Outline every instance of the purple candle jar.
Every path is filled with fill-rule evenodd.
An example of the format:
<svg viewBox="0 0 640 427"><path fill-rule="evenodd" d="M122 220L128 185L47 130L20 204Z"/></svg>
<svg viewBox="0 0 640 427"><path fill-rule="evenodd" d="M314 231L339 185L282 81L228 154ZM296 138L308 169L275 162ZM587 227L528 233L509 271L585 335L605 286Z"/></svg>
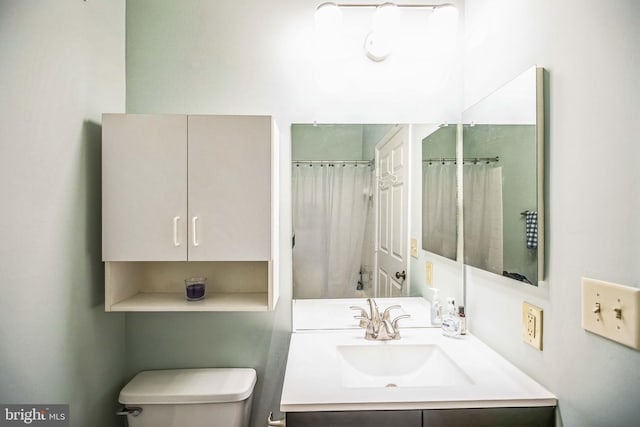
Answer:
<svg viewBox="0 0 640 427"><path fill-rule="evenodd" d="M189 301L195 301L203 299L205 295L206 285L206 278L200 277L193 277L185 280L186 299Z"/></svg>

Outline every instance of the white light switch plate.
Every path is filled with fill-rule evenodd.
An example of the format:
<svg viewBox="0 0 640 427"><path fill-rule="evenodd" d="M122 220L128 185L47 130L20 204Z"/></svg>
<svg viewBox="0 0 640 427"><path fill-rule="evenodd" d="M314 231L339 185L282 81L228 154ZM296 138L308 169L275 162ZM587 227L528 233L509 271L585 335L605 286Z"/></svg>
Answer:
<svg viewBox="0 0 640 427"><path fill-rule="evenodd" d="M582 325L583 329L636 349L640 349L640 289L588 278L582 278Z"/></svg>
<svg viewBox="0 0 640 427"><path fill-rule="evenodd" d="M416 238L411 238L410 242L411 256L415 258L418 258L418 242Z"/></svg>

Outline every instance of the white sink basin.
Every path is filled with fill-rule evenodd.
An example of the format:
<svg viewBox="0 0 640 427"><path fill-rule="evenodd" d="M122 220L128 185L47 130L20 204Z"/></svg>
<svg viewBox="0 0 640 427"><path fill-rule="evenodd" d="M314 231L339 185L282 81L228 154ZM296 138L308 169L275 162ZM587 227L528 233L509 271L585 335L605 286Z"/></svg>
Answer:
<svg viewBox="0 0 640 427"><path fill-rule="evenodd" d="M470 334L456 339L443 336L441 330L434 328L404 328L401 340L381 341L366 341L363 330L315 331L292 333L280 408L284 412L374 410L441 409L459 408L556 406L556 397Z"/></svg>
<svg viewBox="0 0 640 427"><path fill-rule="evenodd" d="M341 359L342 384L346 387L385 387L389 388L402 387L433 387L472 384L473 382L455 362L436 344L426 344L406 345L396 341L386 343L374 343L379 345L346 345L336 346Z"/></svg>

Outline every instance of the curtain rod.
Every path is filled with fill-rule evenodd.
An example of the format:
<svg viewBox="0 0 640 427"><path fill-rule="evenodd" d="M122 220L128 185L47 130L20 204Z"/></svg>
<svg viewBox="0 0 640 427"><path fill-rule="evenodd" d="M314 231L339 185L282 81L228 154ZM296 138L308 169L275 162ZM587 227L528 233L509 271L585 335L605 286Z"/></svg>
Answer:
<svg viewBox="0 0 640 427"><path fill-rule="evenodd" d="M373 166L373 160L292 160L291 163L297 166L302 165L300 164L313 166L315 164L322 166L326 165L330 166L341 165L345 166L348 165L353 165L355 166L360 165Z"/></svg>
<svg viewBox="0 0 640 427"><path fill-rule="evenodd" d="M475 163L484 162L488 163L495 162L499 162L499 156L494 157L464 157L462 162L471 162ZM423 163L446 162L455 162L458 160L455 158L446 158L430 158L423 160Z"/></svg>
<svg viewBox="0 0 640 427"><path fill-rule="evenodd" d="M384 3L342 3L326 2L321 4L316 8L319 9L326 5L336 6L340 8L376 8L383 5L390 4L402 8L426 8L435 9L443 7L451 6L455 7L454 3L430 4L408 4Z"/></svg>

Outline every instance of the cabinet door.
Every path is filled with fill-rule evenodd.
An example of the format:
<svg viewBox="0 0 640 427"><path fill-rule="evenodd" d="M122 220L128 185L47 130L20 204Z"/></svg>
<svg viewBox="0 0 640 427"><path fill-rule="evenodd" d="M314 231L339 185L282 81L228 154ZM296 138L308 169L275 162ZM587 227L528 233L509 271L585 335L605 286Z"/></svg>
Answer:
<svg viewBox="0 0 640 427"><path fill-rule="evenodd" d="M189 244L189 261L222 260L247 261L271 260L271 225L272 221L271 190L271 149L272 119L267 116L196 116L188 116L188 144L189 170L188 189L190 233Z"/></svg>
<svg viewBox="0 0 640 427"><path fill-rule="evenodd" d="M102 161L103 257L104 261L168 261L187 260L187 120L185 115L158 115L104 114L103 120Z"/></svg>
<svg viewBox="0 0 640 427"><path fill-rule="evenodd" d="M367 411L343 411L335 412L331 411L323 412L288 412L286 415L286 424L290 427L360 427L364 426L369 427L422 427L422 414L420 410L385 410L383 411L373 410Z"/></svg>
<svg viewBox="0 0 640 427"><path fill-rule="evenodd" d="M486 427L552 427L556 425L555 420L555 407L514 407L492 408L471 408L441 409L423 410L423 427L465 427L469 426Z"/></svg>

